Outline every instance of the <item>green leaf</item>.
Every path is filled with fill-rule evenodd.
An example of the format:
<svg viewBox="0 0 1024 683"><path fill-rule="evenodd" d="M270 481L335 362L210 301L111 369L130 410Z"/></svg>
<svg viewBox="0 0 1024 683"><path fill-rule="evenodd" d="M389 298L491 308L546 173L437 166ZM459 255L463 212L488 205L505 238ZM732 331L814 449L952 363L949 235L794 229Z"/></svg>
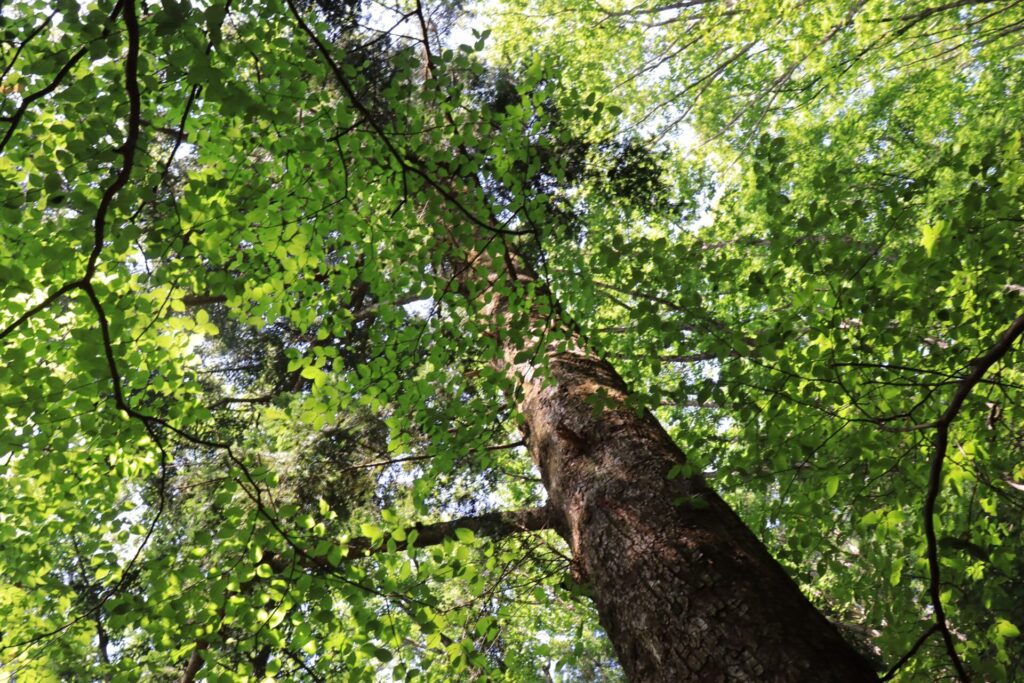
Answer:
<svg viewBox="0 0 1024 683"><path fill-rule="evenodd" d="M926 223L921 226L921 243L929 257L933 255L934 248L939 238L945 229L945 221L941 220L934 220Z"/></svg>
<svg viewBox="0 0 1024 683"><path fill-rule="evenodd" d="M1005 638L1015 638L1021 635L1019 628L1008 620L1000 618L996 622L994 629L997 636Z"/></svg>

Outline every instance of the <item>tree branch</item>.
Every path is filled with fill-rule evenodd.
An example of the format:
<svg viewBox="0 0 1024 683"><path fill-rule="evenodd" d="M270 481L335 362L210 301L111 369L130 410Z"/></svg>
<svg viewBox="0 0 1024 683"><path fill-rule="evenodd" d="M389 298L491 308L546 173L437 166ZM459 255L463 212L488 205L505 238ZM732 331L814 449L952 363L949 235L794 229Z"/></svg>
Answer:
<svg viewBox="0 0 1024 683"><path fill-rule="evenodd" d="M445 540L457 538L456 529L468 529L476 535L496 539L504 538L516 534L554 528L555 520L552 511L546 506L509 511L499 511L464 517L449 521L426 524L419 524L406 528L401 536L402 540L398 540L391 534L385 534L378 539L362 536L350 539L342 557L342 561L353 561L387 551L390 540L394 542L395 552L410 549L408 538L415 532L412 548L428 547L442 544ZM275 555L266 561L276 571L283 571L291 565L292 560L281 555ZM313 558L307 555L301 561L312 564L314 569L333 568L326 558Z"/></svg>
<svg viewBox="0 0 1024 683"><path fill-rule="evenodd" d="M58 11L55 10L47 15L41 23L32 30L18 46L14 54L0 75L0 85L2 85L19 58L23 49L43 31L50 23ZM0 91L1 93L7 89Z"/></svg>
<svg viewBox="0 0 1024 683"><path fill-rule="evenodd" d="M387 550L390 541L394 540L396 551L406 550L410 545L408 539L415 531L415 537L411 547L418 548L439 545L447 539L456 539L456 529L469 529L477 535L497 539L524 532L537 531L553 527L553 518L549 506L510 511L500 511L465 517L446 522L419 524L406 529L401 541L395 540L391 534L387 534L376 540L366 537L358 537L350 540L342 560L350 561L370 556ZM202 652L210 647L207 640L198 640L192 652L178 683L193 683L204 663ZM281 573L294 566L296 559L277 554L263 560L276 572ZM325 557L316 558L304 553L298 560L311 569L331 571L335 569Z"/></svg>
<svg viewBox="0 0 1024 683"><path fill-rule="evenodd" d="M925 631L914 643L906 654L897 661L880 680L884 682L892 679L901 668L911 659L930 636L939 631L939 624L933 624L930 628Z"/></svg>
<svg viewBox="0 0 1024 683"><path fill-rule="evenodd" d="M440 522L429 524L418 524L405 530L404 538L408 538L413 531L417 532L412 547L417 548L439 545L446 540L456 538L456 529L468 529L477 535L498 539L519 533L537 531L553 527L553 518L550 509L546 506L521 510L492 512L474 516L468 516L446 522ZM386 549L390 540L394 540L392 534L386 534L376 542L366 537L358 537L349 541L345 559L352 560L378 553ZM409 545L408 540L396 541L395 548L399 551L408 549Z"/></svg>
<svg viewBox="0 0 1024 683"><path fill-rule="evenodd" d="M25 97L18 108L10 119L10 124L3 138L0 142L0 152L6 146L27 110L35 101L47 96L54 91L88 51L88 47L82 46L71 57L58 71L51 82L39 90ZM122 9L123 0L117 3L108 17L108 22L113 22ZM105 39L110 33L109 23L102 32L101 37Z"/></svg>
<svg viewBox="0 0 1024 683"><path fill-rule="evenodd" d="M208 649L209 645L206 641L198 641L191 654L185 669L178 683L193 683L196 675L203 665L202 651Z"/></svg>
<svg viewBox="0 0 1024 683"><path fill-rule="evenodd" d="M308 37L334 75L349 101L368 123L389 154L401 168L421 178L423 182L453 206L473 224L489 232L504 235L517 235L532 234L532 230L516 230L501 227L479 217L453 192L429 173L419 159L406 153L397 146L368 108L359 98L353 85L345 75L343 69L333 57L322 39L302 17L300 10L293 0L285 0L298 26Z"/></svg>
<svg viewBox="0 0 1024 683"><path fill-rule="evenodd" d="M969 677L957 652L946 618L941 599L940 570L934 516L936 504L941 487L942 470L948 444L949 429L974 387L982 382L987 371L1013 349L1013 345L1024 333L1024 315L1020 315L1003 333L997 342L983 355L972 361L973 371L961 380L946 410L935 423L934 449L930 467L929 483L924 506L924 525L927 544L927 556L930 576L929 589L937 627L943 637L947 652L960 680L968 681Z"/></svg>
<svg viewBox="0 0 1024 683"><path fill-rule="evenodd" d="M182 297L182 303L187 307L198 307L226 303L227 299L227 295L207 294L195 294L191 295L186 295Z"/></svg>
<svg viewBox="0 0 1024 683"><path fill-rule="evenodd" d="M608 10L603 8L598 9L608 17L626 17L640 15L656 14L668 11L694 8L711 3L713 0L682 0L682 1L646 8L639 6L617 11Z"/></svg>

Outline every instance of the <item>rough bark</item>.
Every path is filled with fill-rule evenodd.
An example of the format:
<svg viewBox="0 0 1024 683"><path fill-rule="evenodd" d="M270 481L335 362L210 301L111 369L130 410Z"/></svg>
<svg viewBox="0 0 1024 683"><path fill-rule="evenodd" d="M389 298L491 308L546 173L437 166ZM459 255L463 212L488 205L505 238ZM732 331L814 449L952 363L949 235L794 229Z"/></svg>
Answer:
<svg viewBox="0 0 1024 683"><path fill-rule="evenodd" d="M845 643L834 626L804 597L794 582L732 510L698 474L668 478L673 465L686 463L684 455L652 415L627 406L628 386L609 364L590 352L570 334L569 350L537 340L543 333L535 332L538 354L546 360L548 382L533 361L522 361L521 346L510 340L503 342L504 371L515 378L523 392L517 408L525 420L525 441L541 473L557 529L571 547L578 582L589 585L601 619L630 681L785 681L869 681L878 679L866 660ZM517 269L507 275L509 285L545 293L543 286L513 255L499 270ZM484 312L494 320L497 338L512 318L503 297L493 295ZM534 330L552 329L555 323L550 318L533 320ZM594 399L599 395L606 407L595 412ZM482 257L475 255L477 273ZM501 277L491 268L491 280Z"/></svg>
<svg viewBox="0 0 1024 683"><path fill-rule="evenodd" d="M525 397L519 406L528 429L528 446L540 469L553 509L558 512L557 527L571 547L579 582L589 584L601 618L630 681L855 681L878 680L865 660L844 642L833 625L810 604L787 574L723 500L698 475L669 479L669 470L686 459L651 414L640 414L623 404L628 389L608 364L584 352L551 353L548 365L558 384L544 387L539 380L524 382ZM588 397L603 389L616 404L595 417Z"/></svg>

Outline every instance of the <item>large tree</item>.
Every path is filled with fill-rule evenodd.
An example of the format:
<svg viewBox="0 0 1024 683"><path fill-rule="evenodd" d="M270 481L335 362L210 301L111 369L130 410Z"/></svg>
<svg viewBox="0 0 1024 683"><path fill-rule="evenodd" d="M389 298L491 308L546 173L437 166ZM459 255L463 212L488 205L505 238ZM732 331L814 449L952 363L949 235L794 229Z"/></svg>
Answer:
<svg viewBox="0 0 1024 683"><path fill-rule="evenodd" d="M0 510L0 672L31 680L551 680L871 680L887 670L902 678L1012 678L1022 670L1019 634L1022 462L1016 350L1023 329L1019 264L1024 204L1019 46L1024 14L1014 3L827 2L801 8L772 2L577 3L566 0L388 8L336 2L190 3L121 0L109 6L24 2L4 8L0 157L2 406Z"/></svg>

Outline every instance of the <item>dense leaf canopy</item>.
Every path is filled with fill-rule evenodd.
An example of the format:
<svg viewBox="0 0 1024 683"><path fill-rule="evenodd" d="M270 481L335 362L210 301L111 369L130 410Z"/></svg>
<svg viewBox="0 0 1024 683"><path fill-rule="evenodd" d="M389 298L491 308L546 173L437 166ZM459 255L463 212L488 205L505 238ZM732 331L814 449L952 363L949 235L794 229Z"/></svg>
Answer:
<svg viewBox="0 0 1024 683"><path fill-rule="evenodd" d="M636 409L653 411L689 458L672 477L703 473L853 644L897 681L1023 677L1024 378L1019 339L1024 333L1024 150L1024 6L1010 1L515 0L451 4L212 0L11 0L0 14L0 681L618 680L623 676L560 538L543 521L544 489L521 439L515 382L496 367L508 339L544 374L530 317L550 318L545 344L578 335L629 381ZM525 258L548 286L515 288L493 271ZM484 308L491 288L508 299L509 313L497 334Z"/></svg>

